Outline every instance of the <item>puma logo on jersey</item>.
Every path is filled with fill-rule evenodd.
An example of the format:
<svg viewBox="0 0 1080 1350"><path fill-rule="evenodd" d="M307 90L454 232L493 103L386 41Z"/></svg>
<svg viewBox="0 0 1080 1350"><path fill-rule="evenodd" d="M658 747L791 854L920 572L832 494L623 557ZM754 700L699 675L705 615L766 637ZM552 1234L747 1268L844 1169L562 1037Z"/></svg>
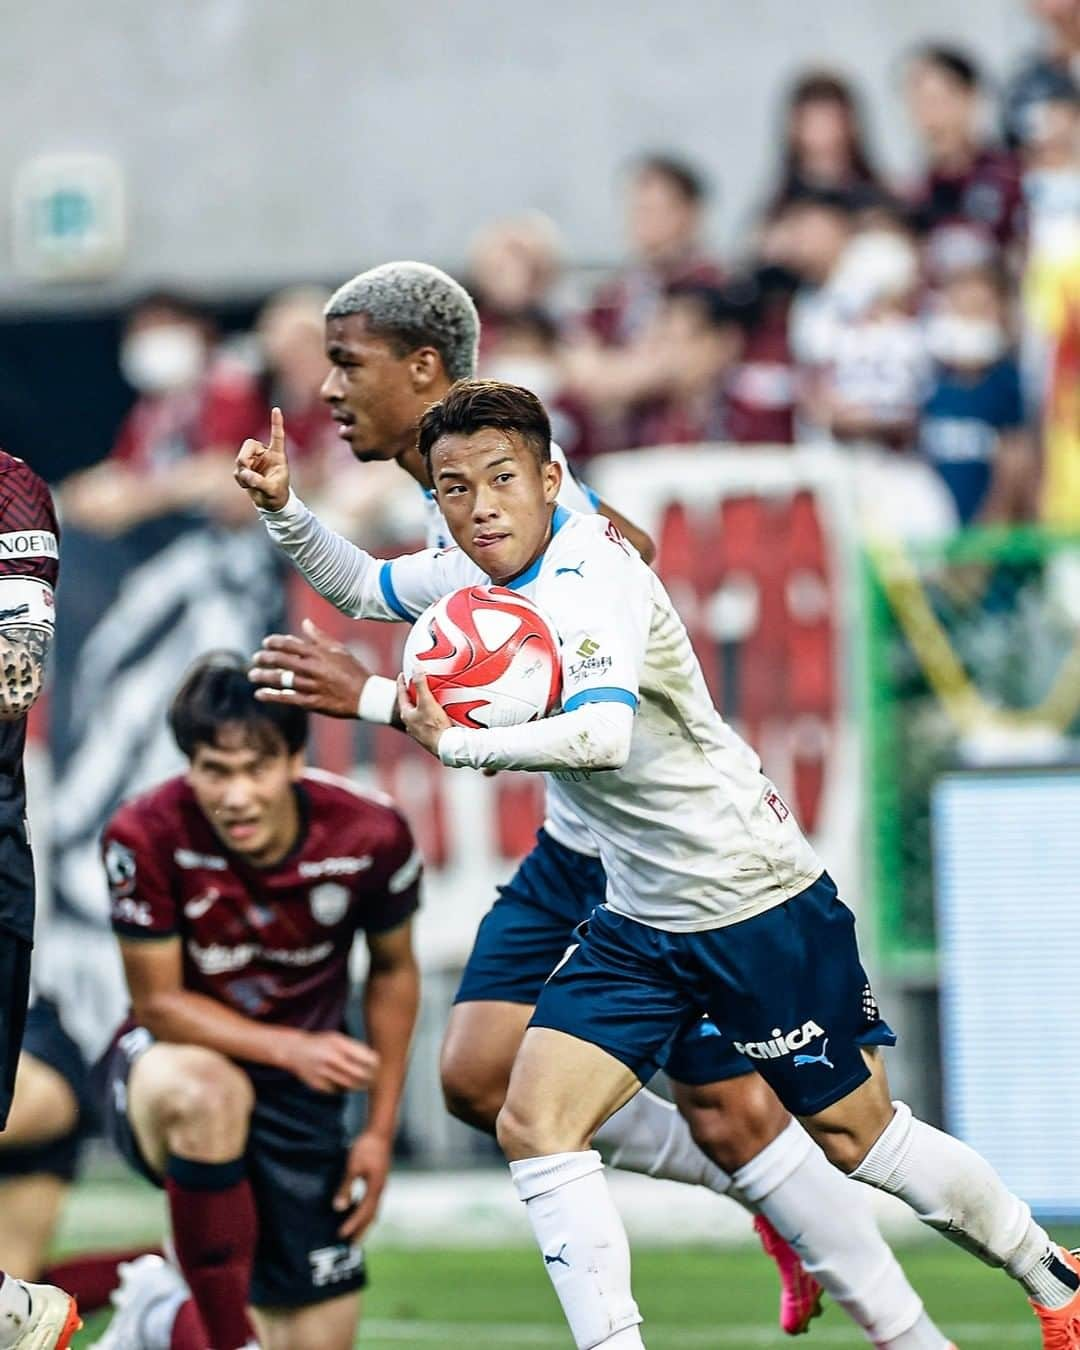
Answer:
<svg viewBox="0 0 1080 1350"><path fill-rule="evenodd" d="M585 561L584 559L575 567L566 566L560 567L555 570L556 577L566 574L576 574L583 580L582 569Z"/></svg>

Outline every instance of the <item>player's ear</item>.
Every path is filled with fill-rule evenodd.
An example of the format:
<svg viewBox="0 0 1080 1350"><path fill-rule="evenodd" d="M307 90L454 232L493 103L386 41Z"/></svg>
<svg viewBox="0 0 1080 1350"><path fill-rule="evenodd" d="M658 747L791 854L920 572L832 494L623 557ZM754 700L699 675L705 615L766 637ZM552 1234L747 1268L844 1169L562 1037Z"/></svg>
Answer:
<svg viewBox="0 0 1080 1350"><path fill-rule="evenodd" d="M426 392L445 375L441 356L435 348L430 346L423 346L413 351L409 357L409 372L414 391L418 393Z"/></svg>
<svg viewBox="0 0 1080 1350"><path fill-rule="evenodd" d="M555 459L541 463L541 473L544 485L544 494L545 502L549 504L556 501L562 486L563 474L561 465Z"/></svg>
<svg viewBox="0 0 1080 1350"><path fill-rule="evenodd" d="M289 758L289 770L290 780L294 782L300 779L304 772L305 768L305 758L303 748L293 753Z"/></svg>

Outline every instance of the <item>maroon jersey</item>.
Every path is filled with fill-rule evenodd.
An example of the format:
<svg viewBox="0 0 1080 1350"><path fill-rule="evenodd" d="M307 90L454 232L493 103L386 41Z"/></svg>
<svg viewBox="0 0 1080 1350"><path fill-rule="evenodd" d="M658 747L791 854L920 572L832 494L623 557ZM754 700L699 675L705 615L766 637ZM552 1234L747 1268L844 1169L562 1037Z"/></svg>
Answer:
<svg viewBox="0 0 1080 1350"><path fill-rule="evenodd" d="M0 450L0 627L18 627L20 623L51 622L54 590L57 582L59 529L48 488L26 463ZM33 873L25 822L25 789L23 764L26 730L25 718L0 722L0 924L27 940L33 939ZM22 584L9 585L6 578Z"/></svg>
<svg viewBox="0 0 1080 1350"><path fill-rule="evenodd" d="M725 274L717 261L703 255L693 254L661 269L639 264L629 266L599 288L585 317L586 328L606 346L622 346L636 339L655 315L669 287L679 284L721 285Z"/></svg>
<svg viewBox="0 0 1080 1350"><path fill-rule="evenodd" d="M177 777L121 807L103 832L103 855L111 892L113 930L124 940L177 936L183 941L183 986L222 1002L250 1018L313 1030L341 1030L349 990L348 959L356 933L379 933L398 926L417 909L420 862L408 825L387 799L363 795L346 780L308 770L297 785L302 824L300 838L288 856L274 866L259 869L225 847L204 816L185 777Z"/></svg>
<svg viewBox="0 0 1080 1350"><path fill-rule="evenodd" d="M914 192L912 202L922 227L929 232L945 226L965 224L991 239L1000 247L1005 248L1022 234L1023 196L1019 162L1009 151L985 146L978 153L967 170L958 174L948 174L932 170Z"/></svg>

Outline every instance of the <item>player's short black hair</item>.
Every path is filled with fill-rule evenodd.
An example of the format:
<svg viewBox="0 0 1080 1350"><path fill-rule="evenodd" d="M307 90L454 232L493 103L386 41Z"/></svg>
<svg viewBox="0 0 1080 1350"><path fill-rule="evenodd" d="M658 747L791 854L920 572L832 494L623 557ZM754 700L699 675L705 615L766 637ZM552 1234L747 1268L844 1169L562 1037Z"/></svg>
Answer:
<svg viewBox="0 0 1080 1350"><path fill-rule="evenodd" d="M975 91L983 85L983 78L979 68L974 59L966 52L960 49L946 44L926 43L915 48L911 54L911 63L930 66L940 71L970 92Z"/></svg>
<svg viewBox="0 0 1080 1350"><path fill-rule="evenodd" d="M470 435L487 427L517 433L534 449L541 464L551 459L551 427L547 412L535 394L523 387L495 380L471 379L456 382L441 401L431 406L421 419L418 444L421 453L429 464L433 447L444 435Z"/></svg>
<svg viewBox="0 0 1080 1350"><path fill-rule="evenodd" d="M277 752L282 744L290 755L303 748L307 740L308 720L305 710L285 703L261 702L255 698L256 690L247 677L248 661L235 652L211 652L199 659L186 675L173 699L169 713L169 724L178 747L187 758L193 759L200 745L219 746L221 733L225 727L241 727L248 742L256 748Z"/></svg>
<svg viewBox="0 0 1080 1350"><path fill-rule="evenodd" d="M702 204L709 196L709 184L704 174L686 160L668 152L651 152L640 156L633 161L631 167L634 177L656 175L669 181L687 202L694 204Z"/></svg>

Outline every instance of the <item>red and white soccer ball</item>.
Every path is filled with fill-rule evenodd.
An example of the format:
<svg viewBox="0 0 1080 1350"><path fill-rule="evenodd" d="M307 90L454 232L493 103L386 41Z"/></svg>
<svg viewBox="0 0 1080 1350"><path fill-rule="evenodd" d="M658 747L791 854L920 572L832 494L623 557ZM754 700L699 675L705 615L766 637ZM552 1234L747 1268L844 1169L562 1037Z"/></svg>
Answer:
<svg viewBox="0 0 1080 1350"><path fill-rule="evenodd" d="M475 586L461 589L440 599L420 616L411 631L403 652L403 673L410 684L417 673L426 674L431 691L453 723L470 728L494 728L521 724L547 716L558 703L561 687L560 643L553 626L536 605L508 588Z"/></svg>

